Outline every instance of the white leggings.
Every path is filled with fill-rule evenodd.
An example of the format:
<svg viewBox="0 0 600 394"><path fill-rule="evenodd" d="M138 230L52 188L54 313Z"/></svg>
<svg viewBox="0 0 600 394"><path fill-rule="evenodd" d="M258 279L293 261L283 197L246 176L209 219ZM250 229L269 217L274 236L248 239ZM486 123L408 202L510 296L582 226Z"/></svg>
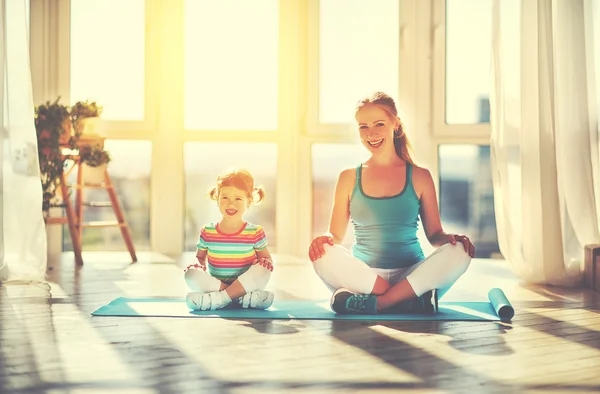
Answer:
<svg viewBox="0 0 600 394"><path fill-rule="evenodd" d="M222 282L218 279L212 276L207 272L199 268L191 267L185 272L185 280L189 288L194 292L210 292L219 291ZM240 275L237 279L248 293L255 290L261 290L265 288L271 276L271 271L261 265L257 264L251 266L247 271Z"/></svg>
<svg viewBox="0 0 600 394"><path fill-rule="evenodd" d="M333 291L340 288L345 288L355 293L368 294L372 292L377 276L380 276L392 285L404 279L408 280L416 295L420 296L429 290L438 289L438 298L441 298L467 269L471 260L462 243L457 241L456 245L448 244L443 245L422 261L407 268L393 269L379 269L371 268L365 263L355 257L344 247L337 245L324 245L326 251L324 255L313 263L315 271L329 289Z"/></svg>

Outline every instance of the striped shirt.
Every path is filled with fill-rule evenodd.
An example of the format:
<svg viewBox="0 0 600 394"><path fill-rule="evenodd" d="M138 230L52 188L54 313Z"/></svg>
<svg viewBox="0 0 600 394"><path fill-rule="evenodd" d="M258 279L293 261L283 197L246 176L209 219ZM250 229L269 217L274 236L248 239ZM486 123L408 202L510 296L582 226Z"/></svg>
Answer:
<svg viewBox="0 0 600 394"><path fill-rule="evenodd" d="M267 242L266 235L262 227L248 222L247 221L237 233L231 234L226 234L220 231L218 223L213 223L205 225L200 232L199 240L197 246L199 250L207 250L207 265L209 274L227 284L232 283L252 265L257 259L256 251L264 250L267 246Z"/></svg>

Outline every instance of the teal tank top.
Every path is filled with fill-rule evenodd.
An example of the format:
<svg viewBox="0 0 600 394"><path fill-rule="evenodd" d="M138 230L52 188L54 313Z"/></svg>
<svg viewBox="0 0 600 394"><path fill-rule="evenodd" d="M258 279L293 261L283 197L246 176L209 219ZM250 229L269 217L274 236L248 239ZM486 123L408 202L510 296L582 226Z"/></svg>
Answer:
<svg viewBox="0 0 600 394"><path fill-rule="evenodd" d="M362 164L356 168L356 182L351 196L350 207L350 215L354 230L354 243L352 247L353 255L373 268L391 269L408 267L424 259L424 255L417 236L420 204L412 183L412 164L406 163L406 181L403 190L395 196L378 198L365 195L362 188Z"/></svg>

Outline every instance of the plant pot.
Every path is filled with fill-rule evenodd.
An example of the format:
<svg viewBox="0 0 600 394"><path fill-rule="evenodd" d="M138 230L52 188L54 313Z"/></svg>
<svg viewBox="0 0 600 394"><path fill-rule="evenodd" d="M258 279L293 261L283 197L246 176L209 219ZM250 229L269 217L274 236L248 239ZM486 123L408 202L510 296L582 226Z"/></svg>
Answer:
<svg viewBox="0 0 600 394"><path fill-rule="evenodd" d="M76 129L78 135L83 136L102 136L103 134L101 128L101 123L99 117L90 117L88 118L84 118L77 122Z"/></svg>
<svg viewBox="0 0 600 394"><path fill-rule="evenodd" d="M89 184L100 184L104 182L105 178L105 174L106 164L102 164L96 167L93 167L83 162L81 170L83 171L83 179L84 183Z"/></svg>

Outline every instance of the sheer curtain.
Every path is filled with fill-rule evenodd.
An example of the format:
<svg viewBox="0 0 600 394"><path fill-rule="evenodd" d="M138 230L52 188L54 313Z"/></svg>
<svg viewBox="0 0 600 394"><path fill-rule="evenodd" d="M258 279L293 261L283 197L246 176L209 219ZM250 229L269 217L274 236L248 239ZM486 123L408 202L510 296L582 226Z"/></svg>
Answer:
<svg viewBox="0 0 600 394"><path fill-rule="evenodd" d="M46 242L45 227L42 214L42 196L37 153L37 140L34 123L34 114L29 57L29 42L25 0L0 0L0 69L2 77L0 81L0 117L3 126L0 141L0 215L2 222L0 229L0 282L5 283L44 282L46 267Z"/></svg>
<svg viewBox="0 0 600 394"><path fill-rule="evenodd" d="M492 130L491 149L497 224L501 251L518 275L528 282L577 287L582 284L584 245L600 242L600 182L598 146L598 106L596 77L598 66L598 17L598 2L591 0L494 0L493 12L492 89Z"/></svg>

